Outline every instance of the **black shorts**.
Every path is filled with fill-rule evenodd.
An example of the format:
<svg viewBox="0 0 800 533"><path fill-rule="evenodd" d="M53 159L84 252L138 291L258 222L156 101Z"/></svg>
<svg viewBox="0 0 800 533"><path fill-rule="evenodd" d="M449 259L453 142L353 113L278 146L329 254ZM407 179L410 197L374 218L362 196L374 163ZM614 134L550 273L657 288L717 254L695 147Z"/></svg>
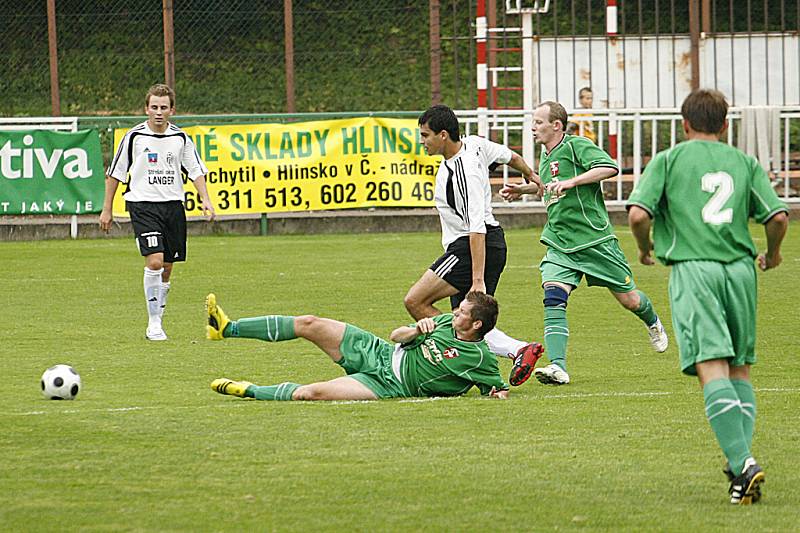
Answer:
<svg viewBox="0 0 800 533"><path fill-rule="evenodd" d="M429 267L434 273L459 291L456 295L450 297L452 310L458 307L465 297L472 285L472 269L469 236L463 236L450 244L444 254ZM494 295L498 284L500 276L504 269L507 257L507 250L503 229L499 226L490 226L487 230L484 278L487 294Z"/></svg>
<svg viewBox="0 0 800 533"><path fill-rule="evenodd" d="M186 217L182 201L169 201L167 202L127 202L127 208L129 212L138 247L142 256L147 256L155 253L164 252L164 262L169 263L186 261Z"/></svg>

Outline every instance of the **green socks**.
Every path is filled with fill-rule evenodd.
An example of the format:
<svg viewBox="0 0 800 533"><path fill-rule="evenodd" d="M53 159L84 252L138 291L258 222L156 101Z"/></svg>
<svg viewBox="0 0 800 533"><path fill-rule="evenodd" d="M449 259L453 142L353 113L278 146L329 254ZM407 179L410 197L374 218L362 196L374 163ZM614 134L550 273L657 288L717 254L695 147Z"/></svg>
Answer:
<svg viewBox="0 0 800 533"><path fill-rule="evenodd" d="M544 311L544 340L547 356L551 363L555 364L566 371L566 351L569 332L566 314L566 308L558 306L545 306Z"/></svg>
<svg viewBox="0 0 800 533"><path fill-rule="evenodd" d="M723 378L708 382L703 389L706 415L721 448L726 457L733 473L741 472L745 461L751 455L742 420L745 416L740 407L740 401L735 388L729 379Z"/></svg>
<svg viewBox="0 0 800 533"><path fill-rule="evenodd" d="M638 309L632 312L637 316L649 327L653 325L658 318L650 301L646 294L641 291L637 290L640 300L640 303Z"/></svg>
<svg viewBox="0 0 800 533"><path fill-rule="evenodd" d="M245 397L254 398L257 400L265 400L288 401L292 400L293 392L301 385L294 383L286 382L281 384L269 386L262 386L252 385L248 387L245 393Z"/></svg>
<svg viewBox="0 0 800 533"><path fill-rule="evenodd" d="M737 394L741 404L742 418L742 427L747 444L749 449L751 447L754 431L756 415L756 400L752 385L750 381L738 379L730 379L731 383Z"/></svg>
<svg viewBox="0 0 800 533"><path fill-rule="evenodd" d="M241 319L237 321L231 321L226 327L223 333L225 337L251 338L274 342L295 339L294 320L293 316L270 315L266 316Z"/></svg>

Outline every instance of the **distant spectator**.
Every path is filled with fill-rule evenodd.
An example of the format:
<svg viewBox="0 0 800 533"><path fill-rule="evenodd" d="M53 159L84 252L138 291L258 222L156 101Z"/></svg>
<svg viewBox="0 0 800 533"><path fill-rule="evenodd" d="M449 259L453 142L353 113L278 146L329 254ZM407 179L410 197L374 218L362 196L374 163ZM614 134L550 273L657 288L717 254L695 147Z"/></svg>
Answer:
<svg viewBox="0 0 800 533"><path fill-rule="evenodd" d="M568 122L567 133L582 136L588 139L596 144L596 134L593 128L593 123L590 119L592 113L574 113L572 122ZM593 106L593 93L590 87L582 87L578 94L580 107L586 109L591 109ZM583 120L579 119L583 116Z"/></svg>

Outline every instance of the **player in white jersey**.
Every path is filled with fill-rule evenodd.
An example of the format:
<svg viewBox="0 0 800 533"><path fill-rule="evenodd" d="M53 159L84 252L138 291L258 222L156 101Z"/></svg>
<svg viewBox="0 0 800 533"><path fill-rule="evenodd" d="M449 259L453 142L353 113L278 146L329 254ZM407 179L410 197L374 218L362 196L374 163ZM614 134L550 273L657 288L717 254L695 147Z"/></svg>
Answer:
<svg viewBox="0 0 800 533"><path fill-rule="evenodd" d="M506 147L477 136L460 137L458 120L451 109L443 105L434 105L419 117L421 142L429 155L442 155L444 158L438 169L435 186L435 203L440 216L444 252L409 290L404 300L407 310L415 320L440 314L434 303L449 296L451 308L456 309L469 291L477 291L493 295L506 262L506 245L503 230L492 214L489 171L499 164L507 164L521 173L525 180L537 182L538 178L520 156ZM539 343L527 343L511 338L496 327L484 337L495 354L514 359L515 363L510 379L511 385L521 385L529 376L543 349Z"/></svg>
<svg viewBox="0 0 800 533"><path fill-rule="evenodd" d="M123 194L141 255L145 257L144 279L143 283L148 315L147 339L156 341L168 339L162 327L162 318L167 301L173 264L186 259L186 220L183 202L182 169L193 183L201 199L203 213L213 220L215 212L206 188L205 176L208 171L199 156L190 137L168 120L175 113L175 93L169 86L158 84L150 88L146 96L145 110L148 119L127 132L117 150L106 177L104 205L99 220L100 228L107 232L113 223L112 202L120 182L127 185Z"/></svg>

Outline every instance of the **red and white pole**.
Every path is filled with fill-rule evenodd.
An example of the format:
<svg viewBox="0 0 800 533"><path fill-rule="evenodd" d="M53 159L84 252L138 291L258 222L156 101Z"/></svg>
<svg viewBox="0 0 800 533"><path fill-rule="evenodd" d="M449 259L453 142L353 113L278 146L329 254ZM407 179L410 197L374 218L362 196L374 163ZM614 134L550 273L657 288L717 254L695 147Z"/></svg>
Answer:
<svg viewBox="0 0 800 533"><path fill-rule="evenodd" d="M477 99L478 121L478 134L482 136L488 136L488 119L486 112L488 109L488 99L487 95L488 81L487 52L487 29L486 6L486 0L478 0L476 7L476 43L477 49L476 53L477 63Z"/></svg>
<svg viewBox="0 0 800 533"><path fill-rule="evenodd" d="M607 0L606 5L606 21L607 37L612 41L617 35L618 28L617 19L617 0ZM609 114L609 125L608 146L610 155L619 161L621 156L618 151L617 134L617 127L616 114ZM609 107L613 107L617 103L609 93L608 98L608 103ZM613 84L608 83L610 93Z"/></svg>

